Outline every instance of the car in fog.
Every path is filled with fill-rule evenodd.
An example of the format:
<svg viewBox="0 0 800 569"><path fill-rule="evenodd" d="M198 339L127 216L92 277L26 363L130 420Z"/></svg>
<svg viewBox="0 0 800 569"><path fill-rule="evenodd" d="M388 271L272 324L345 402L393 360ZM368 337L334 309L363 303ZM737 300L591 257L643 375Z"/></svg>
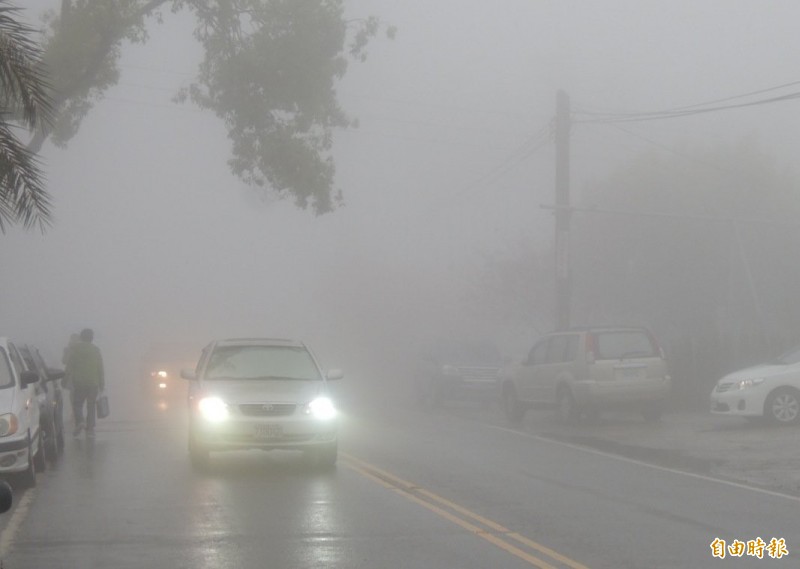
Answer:
<svg viewBox="0 0 800 569"><path fill-rule="evenodd" d="M647 329L638 327L593 327L555 332L546 335L537 342L522 361L501 370L501 392L504 411L510 423L519 425L528 409L540 407L555 407L560 420L572 421L584 416L597 416L603 409L620 408L633 408L639 410L646 421L658 421L662 413L671 388L671 382L664 355L654 337Z"/></svg>
<svg viewBox="0 0 800 569"><path fill-rule="evenodd" d="M797 347L768 362L728 374L718 380L710 396L712 413L722 415L732 415L753 418L764 418L775 424L787 425L800 423L800 347Z"/></svg>
<svg viewBox="0 0 800 569"><path fill-rule="evenodd" d="M323 467L332 467L337 461L338 438L337 411L329 387L329 381L342 378L341 370L331 370L324 374L310 349L303 342L282 339L245 338L214 341L204 349L195 370L184 369L180 374L189 381L189 426L188 445L191 462L198 469L208 465L210 452L250 449L275 450L301 450L316 464Z"/></svg>
<svg viewBox="0 0 800 569"><path fill-rule="evenodd" d="M489 341L461 340L450 338L431 343L422 350L415 367L414 388L416 400L425 407L438 407L449 401L472 401L486 404L496 400L499 393L498 373L503 364L501 353L495 344Z"/></svg>
<svg viewBox="0 0 800 569"><path fill-rule="evenodd" d="M141 358L140 371L140 385L142 394L148 399L179 399L186 396L186 385L179 375L182 369L193 366L197 359L198 348L174 342L154 342L149 347L147 351Z"/></svg>
<svg viewBox="0 0 800 569"><path fill-rule="evenodd" d="M65 398L59 380L64 377L64 371L60 369L50 368L45 362L38 349L30 344L18 346L27 370L35 371L39 375L39 380L36 384L36 391L40 409L40 424L43 434L45 455L50 460L56 460L63 451L65 443L64 426L64 412Z"/></svg>
<svg viewBox="0 0 800 569"><path fill-rule="evenodd" d="M38 404L30 404L31 401L37 401L36 385L40 380L38 373L27 369L16 346L7 337L0 337L0 476L14 475L19 477L23 485L32 486L36 485L36 472L44 470L45 466L44 447L44 434L40 426L40 408Z"/></svg>

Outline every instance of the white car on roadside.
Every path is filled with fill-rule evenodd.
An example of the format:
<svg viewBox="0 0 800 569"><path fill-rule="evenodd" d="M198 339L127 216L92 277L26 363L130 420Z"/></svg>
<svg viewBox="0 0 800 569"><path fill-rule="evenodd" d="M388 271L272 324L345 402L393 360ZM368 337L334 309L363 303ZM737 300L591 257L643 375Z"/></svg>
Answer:
<svg viewBox="0 0 800 569"><path fill-rule="evenodd" d="M40 428L40 406L36 386L40 379L38 373L26 369L19 351L8 338L0 337L0 476L12 474L20 477L23 484L27 486L36 485L36 471L43 471L45 467L43 432Z"/></svg>
<svg viewBox="0 0 800 569"><path fill-rule="evenodd" d="M718 381L711 394L711 412L715 414L740 416L756 418L763 417L776 424L795 424L800 422L800 348L795 348L769 362L728 374Z"/></svg>

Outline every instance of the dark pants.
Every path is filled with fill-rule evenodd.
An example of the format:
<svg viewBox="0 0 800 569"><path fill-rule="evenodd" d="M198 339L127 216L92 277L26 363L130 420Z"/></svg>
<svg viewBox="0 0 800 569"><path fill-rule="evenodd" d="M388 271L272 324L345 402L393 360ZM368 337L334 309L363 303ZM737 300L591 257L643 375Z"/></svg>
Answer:
<svg viewBox="0 0 800 569"><path fill-rule="evenodd" d="M72 393L73 416L76 425L84 424L84 415L83 408L86 403L86 418L85 425L87 429L94 429L96 420L96 401L98 396L99 388L92 386L73 385Z"/></svg>

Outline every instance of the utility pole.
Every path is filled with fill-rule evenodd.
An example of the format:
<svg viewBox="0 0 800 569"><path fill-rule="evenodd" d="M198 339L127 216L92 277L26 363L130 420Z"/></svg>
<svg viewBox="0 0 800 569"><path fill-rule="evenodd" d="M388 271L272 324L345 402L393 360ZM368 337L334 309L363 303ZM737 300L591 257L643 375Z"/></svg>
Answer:
<svg viewBox="0 0 800 569"><path fill-rule="evenodd" d="M569 191L570 187L569 178L570 138L571 116L569 97L565 91L559 89L557 96L555 135L556 161L555 182L555 261L556 283L556 316L557 328L562 330L570 327L571 297L572 288L569 250L571 209Z"/></svg>

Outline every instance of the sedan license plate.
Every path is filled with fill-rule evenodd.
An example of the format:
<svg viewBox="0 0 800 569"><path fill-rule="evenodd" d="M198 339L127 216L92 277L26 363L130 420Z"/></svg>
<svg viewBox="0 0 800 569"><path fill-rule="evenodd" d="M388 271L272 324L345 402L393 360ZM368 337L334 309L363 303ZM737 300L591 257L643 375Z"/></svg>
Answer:
<svg viewBox="0 0 800 569"><path fill-rule="evenodd" d="M283 433L281 425L275 424L260 424L255 426L254 436L259 439L276 439L281 437Z"/></svg>

